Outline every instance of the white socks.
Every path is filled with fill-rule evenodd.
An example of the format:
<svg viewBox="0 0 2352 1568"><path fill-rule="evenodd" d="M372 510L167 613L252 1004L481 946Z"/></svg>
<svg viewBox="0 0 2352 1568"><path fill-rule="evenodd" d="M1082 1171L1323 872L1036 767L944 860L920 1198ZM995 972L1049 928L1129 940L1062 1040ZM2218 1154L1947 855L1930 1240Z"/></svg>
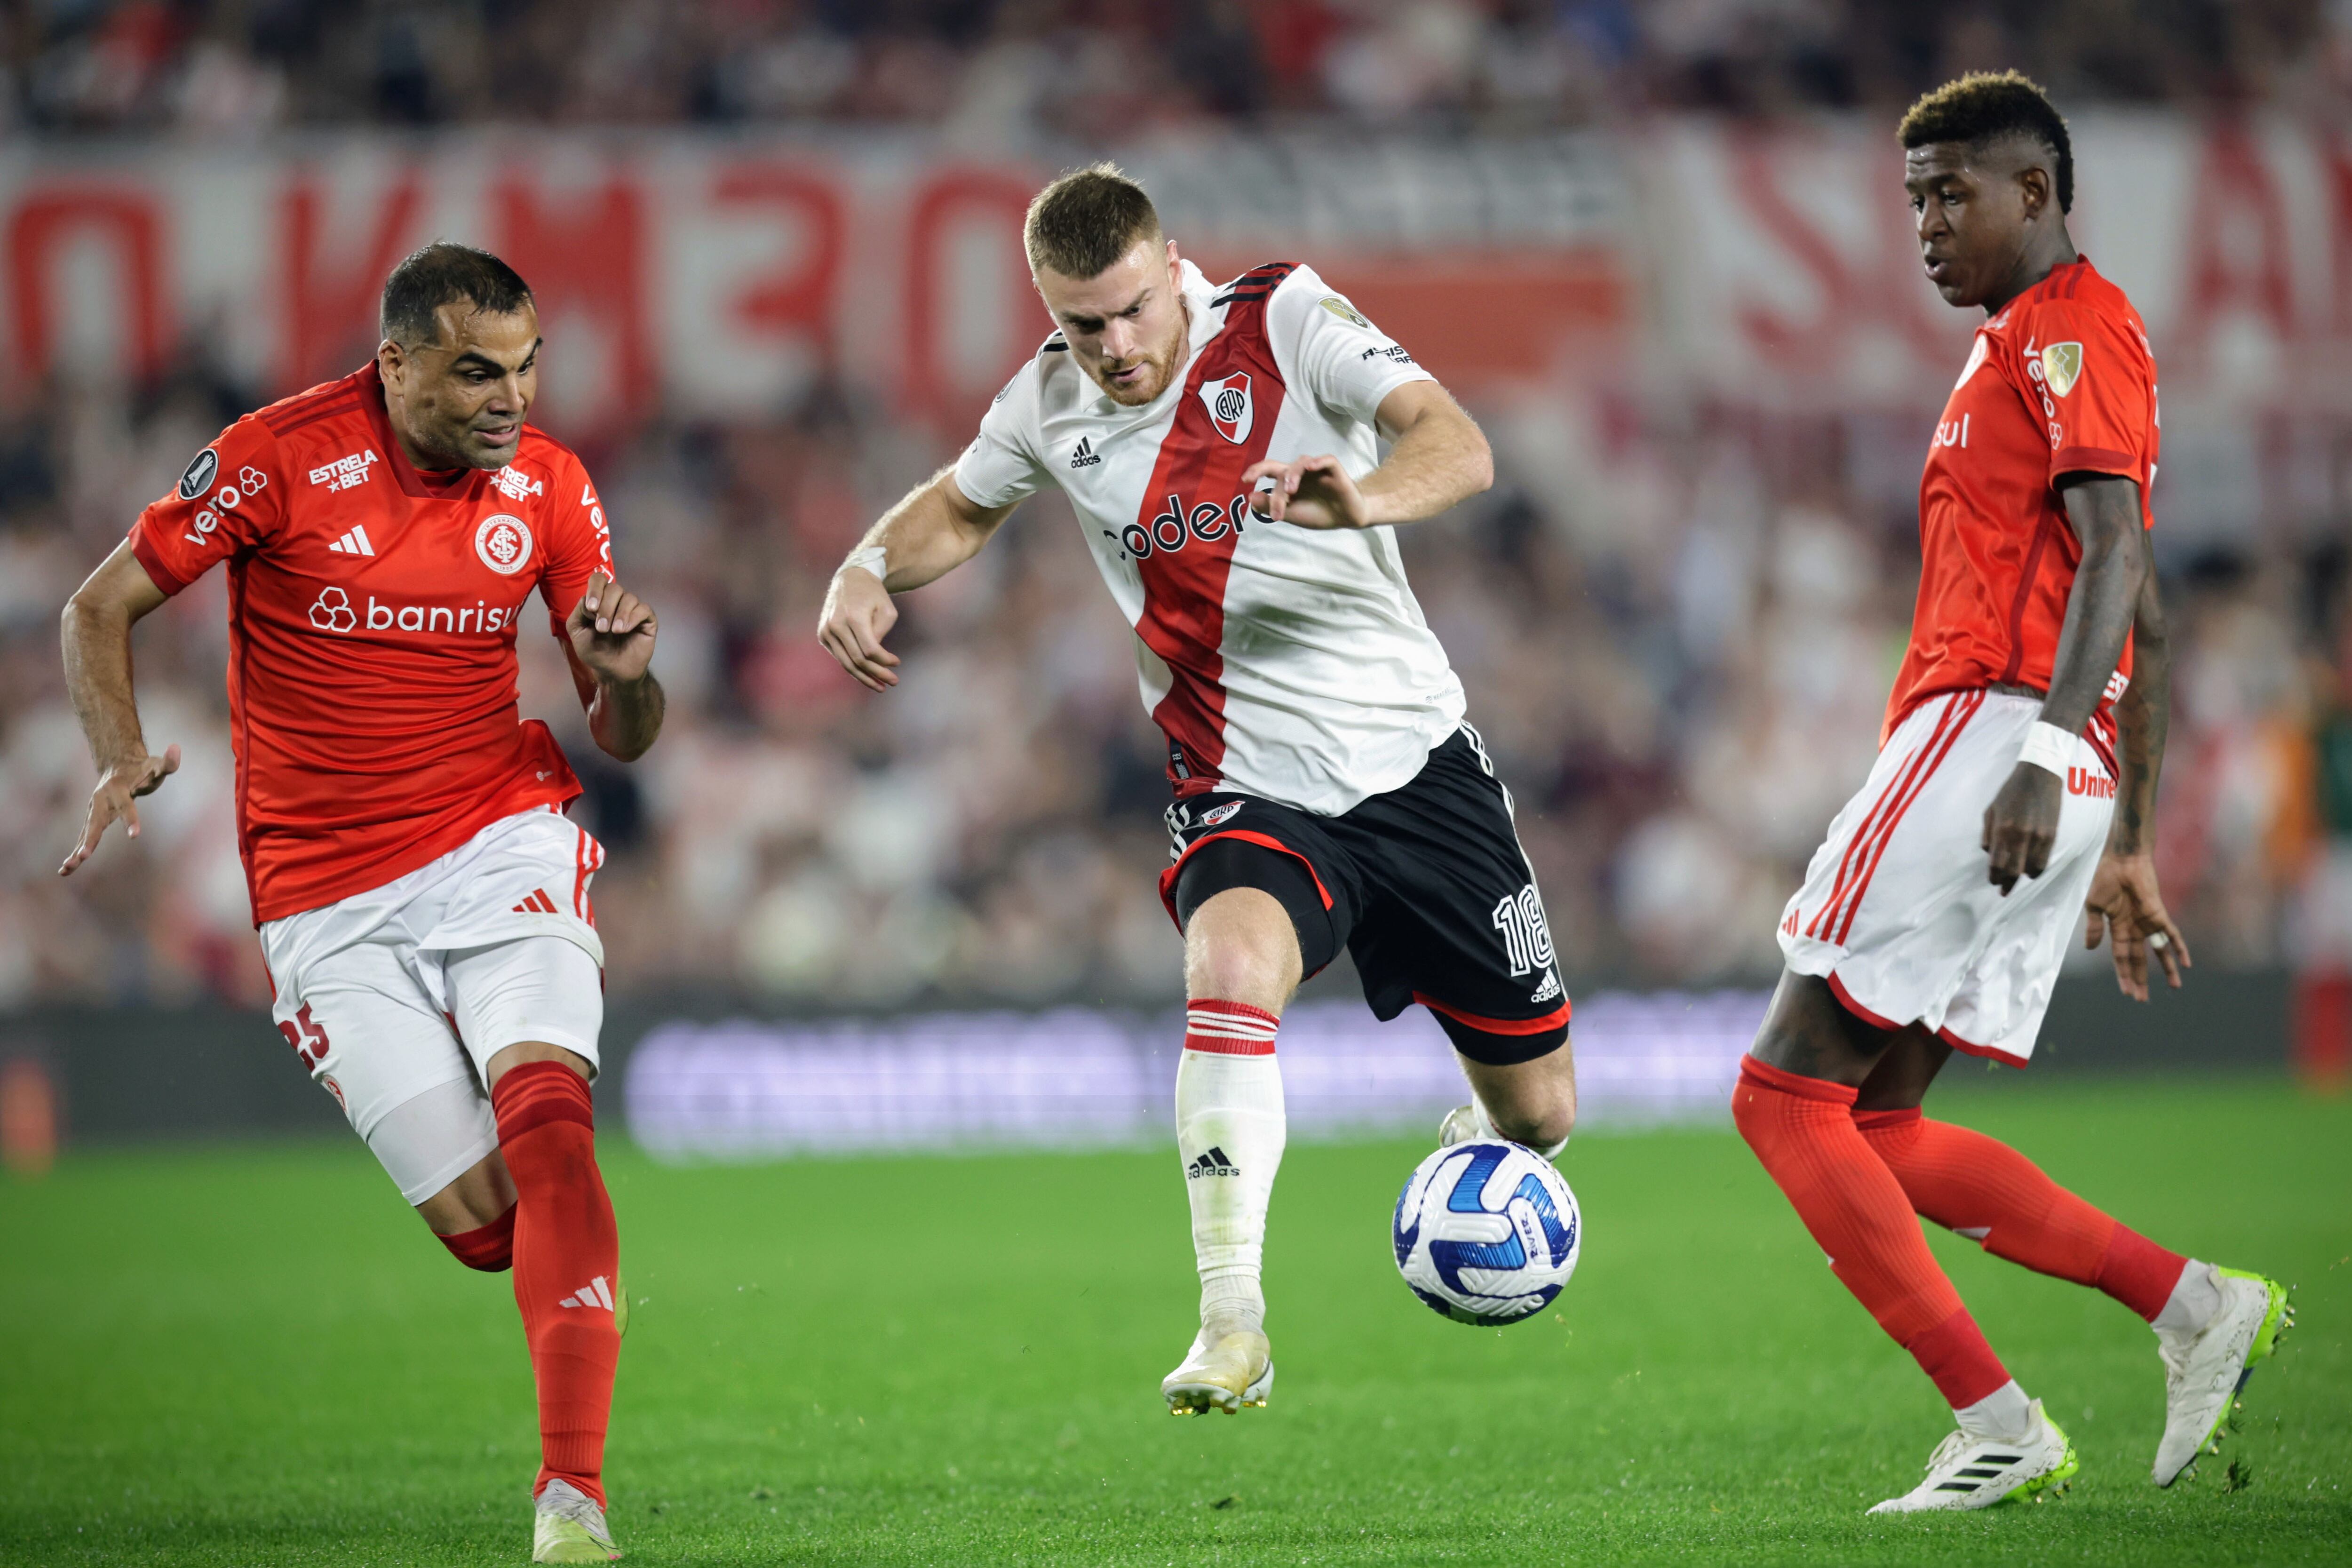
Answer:
<svg viewBox="0 0 2352 1568"><path fill-rule="evenodd" d="M2031 1436L2033 1429L2031 1402L2013 1378L1983 1399L1955 1412L1959 1427L1971 1437L2021 1442Z"/></svg>
<svg viewBox="0 0 2352 1568"><path fill-rule="evenodd" d="M2182 1351L2210 1324L2223 1304L2220 1278L2213 1265L2191 1258L2188 1262L2166 1303L2150 1324L2167 1350Z"/></svg>
<svg viewBox="0 0 2352 1568"><path fill-rule="evenodd" d="M1274 1052L1277 1016L1244 1004L1206 998L1188 1004L1186 1040L1178 1069L1175 1100L1177 1135L1190 1201L1196 1260L1202 1285L1202 1322L1205 1331L1263 1331L1262 1246L1271 1192L1286 1144L1286 1126L1280 1075Z"/></svg>

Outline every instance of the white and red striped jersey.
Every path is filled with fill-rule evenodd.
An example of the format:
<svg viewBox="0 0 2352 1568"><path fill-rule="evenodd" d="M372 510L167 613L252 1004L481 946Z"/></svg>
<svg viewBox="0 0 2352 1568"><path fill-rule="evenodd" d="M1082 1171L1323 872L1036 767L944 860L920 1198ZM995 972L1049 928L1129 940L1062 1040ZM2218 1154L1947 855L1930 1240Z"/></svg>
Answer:
<svg viewBox="0 0 2352 1568"><path fill-rule="evenodd" d="M1169 741L1169 776L1180 799L1213 789L1242 792L1328 816L1408 783L1465 715L1463 689L1407 584L1392 528L1319 532L1255 517L1241 476L1255 461L1333 454L1359 479L1377 466L1376 410L1389 392L1429 374L1306 266L1264 265L1219 288L1185 261L1181 279L1190 318L1189 361L1153 404L1128 408L1107 397L1054 335L1001 393L955 468L956 484L977 506L1005 507L1055 483L1070 498L1104 579L1136 633L1142 702Z"/></svg>

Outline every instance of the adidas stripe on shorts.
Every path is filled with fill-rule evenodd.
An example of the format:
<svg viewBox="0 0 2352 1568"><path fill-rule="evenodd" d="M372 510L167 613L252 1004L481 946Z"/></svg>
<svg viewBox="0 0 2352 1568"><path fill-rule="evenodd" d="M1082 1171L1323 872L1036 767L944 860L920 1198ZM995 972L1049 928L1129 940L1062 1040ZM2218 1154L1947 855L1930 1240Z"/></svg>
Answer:
<svg viewBox="0 0 2352 1568"><path fill-rule="evenodd" d="M1840 811L1780 921L1779 942L1791 972L1825 977L1848 1009L1882 1028L1920 1024L1959 1050L2022 1066L2030 1058L2068 944L2078 939L2084 901L2106 841L2114 809L2115 778L2111 759L2080 737L2066 775L2057 838L2049 865L2038 879L2021 879L2007 898L1988 879L1989 858L1981 844L1983 815L2010 775L2025 736L2041 713L2041 700L1979 689L1941 694L1918 704L1891 734L1862 790Z"/></svg>
<svg viewBox="0 0 2352 1568"><path fill-rule="evenodd" d="M430 1197L498 1146L486 1086L488 1059L509 1046L530 1040L556 1045L596 1066L603 1014L602 954L589 889L604 853L594 838L551 808L536 808L495 821L457 849L378 889L262 925L258 934L277 993L273 1014L280 1033L341 1107L412 1205Z"/></svg>

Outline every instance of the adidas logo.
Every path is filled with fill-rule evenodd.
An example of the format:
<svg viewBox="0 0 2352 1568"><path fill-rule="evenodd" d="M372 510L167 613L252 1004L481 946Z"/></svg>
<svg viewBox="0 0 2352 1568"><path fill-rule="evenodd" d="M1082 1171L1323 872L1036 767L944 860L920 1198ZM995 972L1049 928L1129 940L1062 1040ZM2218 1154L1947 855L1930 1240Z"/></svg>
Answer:
<svg viewBox="0 0 2352 1568"><path fill-rule="evenodd" d="M1101 458L1091 447L1090 437L1083 437L1074 450L1068 466L1072 470L1100 464Z"/></svg>
<svg viewBox="0 0 2352 1568"><path fill-rule="evenodd" d="M614 1310L614 1301L605 1279L598 1275L574 1294L562 1299L558 1304L563 1308L598 1308L609 1311Z"/></svg>
<svg viewBox="0 0 2352 1568"><path fill-rule="evenodd" d="M1530 996L1530 1004L1539 1004L1561 995L1562 986L1556 972L1548 972L1542 984Z"/></svg>
<svg viewBox="0 0 2352 1568"><path fill-rule="evenodd" d="M543 889L535 889L527 899L514 907L512 912L522 912L554 914L561 912Z"/></svg>
<svg viewBox="0 0 2352 1568"><path fill-rule="evenodd" d="M334 552L373 557L376 553L365 533L363 526L356 526L329 546L331 552Z"/></svg>
<svg viewBox="0 0 2352 1568"><path fill-rule="evenodd" d="M1186 1167L1187 1179L1198 1179L1204 1176L1239 1176L1240 1169L1231 1162L1220 1147L1213 1146Z"/></svg>

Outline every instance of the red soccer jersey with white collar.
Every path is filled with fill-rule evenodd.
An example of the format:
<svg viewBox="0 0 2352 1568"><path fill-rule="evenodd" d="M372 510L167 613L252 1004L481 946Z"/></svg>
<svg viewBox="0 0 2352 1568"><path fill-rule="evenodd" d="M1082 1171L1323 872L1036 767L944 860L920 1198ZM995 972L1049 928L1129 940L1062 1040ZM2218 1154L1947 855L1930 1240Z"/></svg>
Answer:
<svg viewBox="0 0 2352 1568"><path fill-rule="evenodd" d="M581 788L549 730L519 715L517 624L532 589L541 592L556 637L595 570L612 571L607 521L585 469L570 449L528 426L512 464L499 470L422 474L408 462L389 426L381 379L373 365L244 416L195 457L173 492L146 509L130 531L131 549L160 589L173 595L224 561L230 570L228 679L240 846L257 924L328 904L393 879L453 849L503 815L570 801Z"/></svg>
<svg viewBox="0 0 2352 1568"><path fill-rule="evenodd" d="M2160 451L2157 371L2143 324L2126 297L2084 259L2059 268L1982 325L1932 442L1920 489L1922 572L1911 638L1886 710L1885 734L1917 703L1942 691L2001 683L2047 689L2081 550L2053 481L2067 472L2095 472L2132 479L2139 484L2144 527L2154 525L2148 498ZM2118 696L2133 667L2127 640L2107 697ZM2112 725L2104 701L2093 732L2103 747Z"/></svg>

